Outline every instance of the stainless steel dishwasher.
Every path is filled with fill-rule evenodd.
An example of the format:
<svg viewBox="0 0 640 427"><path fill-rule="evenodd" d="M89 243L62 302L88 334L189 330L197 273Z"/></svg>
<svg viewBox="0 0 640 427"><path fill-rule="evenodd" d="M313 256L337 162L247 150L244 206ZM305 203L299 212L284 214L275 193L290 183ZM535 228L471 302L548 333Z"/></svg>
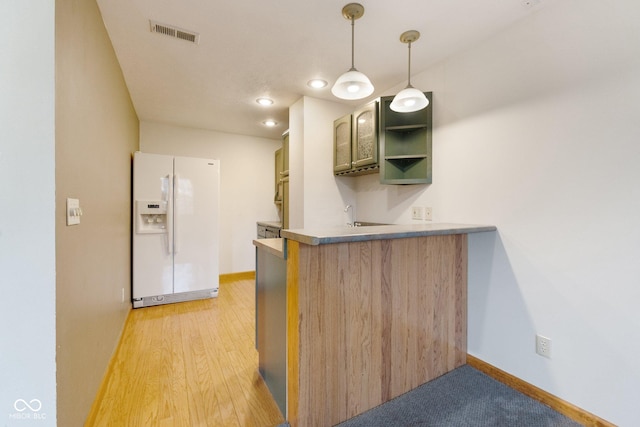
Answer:
<svg viewBox="0 0 640 427"><path fill-rule="evenodd" d="M279 223L271 222L257 222L257 239L266 238L279 238L280 236L281 225Z"/></svg>

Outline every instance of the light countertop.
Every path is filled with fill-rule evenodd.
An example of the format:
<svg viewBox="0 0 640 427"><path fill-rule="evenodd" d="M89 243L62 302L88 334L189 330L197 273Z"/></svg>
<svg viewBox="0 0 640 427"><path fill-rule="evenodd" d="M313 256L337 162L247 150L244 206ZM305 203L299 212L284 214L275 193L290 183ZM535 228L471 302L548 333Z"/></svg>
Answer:
<svg viewBox="0 0 640 427"><path fill-rule="evenodd" d="M257 221L257 224L262 226L269 227L278 228L282 228L282 223L277 221Z"/></svg>
<svg viewBox="0 0 640 427"><path fill-rule="evenodd" d="M429 223L427 224L393 225L346 227L280 230L282 237L310 245L315 245L375 240L394 239L435 235L464 234L493 231L498 229L493 225L478 225L443 223Z"/></svg>
<svg viewBox="0 0 640 427"><path fill-rule="evenodd" d="M256 248L264 250L276 256L281 258L286 259L285 252L285 243L283 238L265 238L253 240L253 243Z"/></svg>

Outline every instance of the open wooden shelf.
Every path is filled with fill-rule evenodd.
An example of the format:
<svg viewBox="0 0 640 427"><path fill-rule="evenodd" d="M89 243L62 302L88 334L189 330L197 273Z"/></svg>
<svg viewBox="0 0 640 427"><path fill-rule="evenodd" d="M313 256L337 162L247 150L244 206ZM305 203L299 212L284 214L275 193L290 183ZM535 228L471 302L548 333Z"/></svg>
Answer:
<svg viewBox="0 0 640 427"><path fill-rule="evenodd" d="M432 180L432 98L431 91L425 93L430 102L428 106L416 112L408 113L399 113L392 111L390 107L393 97L382 97L380 103L380 112L379 116L380 122L380 151L382 160L380 166L380 182L384 184L430 184Z"/></svg>

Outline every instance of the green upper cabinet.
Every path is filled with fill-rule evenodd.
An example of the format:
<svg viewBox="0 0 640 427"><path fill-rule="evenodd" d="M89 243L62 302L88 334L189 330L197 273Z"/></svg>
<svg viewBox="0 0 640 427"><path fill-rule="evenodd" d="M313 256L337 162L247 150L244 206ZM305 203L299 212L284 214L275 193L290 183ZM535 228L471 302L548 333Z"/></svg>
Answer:
<svg viewBox="0 0 640 427"><path fill-rule="evenodd" d="M276 197L280 199L275 201L278 206L279 214L280 218L285 229L289 228L289 130L286 130L282 136L282 148L276 151L276 168L277 174L276 178L278 184L277 188ZM280 159L278 159L278 151L280 151ZM280 162L281 166L277 163Z"/></svg>
<svg viewBox="0 0 640 427"><path fill-rule="evenodd" d="M351 157L352 153L351 144L351 138L352 130L351 126L352 122L352 115L350 114L334 121L334 173L337 173L351 170Z"/></svg>
<svg viewBox="0 0 640 427"><path fill-rule="evenodd" d="M282 136L283 140L282 145L282 161L283 165L282 176L285 177L289 175L289 130L286 130Z"/></svg>
<svg viewBox="0 0 640 427"><path fill-rule="evenodd" d="M352 164L356 169L365 166L378 164L378 158L377 105L377 101L373 101L362 108L353 113L352 132Z"/></svg>
<svg viewBox="0 0 640 427"><path fill-rule="evenodd" d="M283 149L279 148L275 153L274 157L275 159L275 191L274 202L280 209L283 199L283 195L282 182L284 166L283 157Z"/></svg>
<svg viewBox="0 0 640 427"><path fill-rule="evenodd" d="M353 176L378 172L378 101L373 101L353 113L336 120L334 124L334 174L339 175L349 175Z"/></svg>
<svg viewBox="0 0 640 427"><path fill-rule="evenodd" d="M412 113L399 113L391 110L390 105L394 96L382 97L380 103L380 152L382 158L380 168L380 182L384 184L431 184L432 177L432 92L424 92L430 104L423 109Z"/></svg>

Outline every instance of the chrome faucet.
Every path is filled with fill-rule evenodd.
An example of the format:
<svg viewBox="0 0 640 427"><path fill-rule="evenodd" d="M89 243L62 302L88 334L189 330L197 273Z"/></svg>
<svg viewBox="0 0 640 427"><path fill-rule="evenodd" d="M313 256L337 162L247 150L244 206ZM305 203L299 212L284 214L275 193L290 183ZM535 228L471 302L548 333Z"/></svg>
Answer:
<svg viewBox="0 0 640 427"><path fill-rule="evenodd" d="M347 213L352 206L353 205L346 205L344 209L344 212ZM347 227L353 227L353 223L352 222L348 222L346 223Z"/></svg>

